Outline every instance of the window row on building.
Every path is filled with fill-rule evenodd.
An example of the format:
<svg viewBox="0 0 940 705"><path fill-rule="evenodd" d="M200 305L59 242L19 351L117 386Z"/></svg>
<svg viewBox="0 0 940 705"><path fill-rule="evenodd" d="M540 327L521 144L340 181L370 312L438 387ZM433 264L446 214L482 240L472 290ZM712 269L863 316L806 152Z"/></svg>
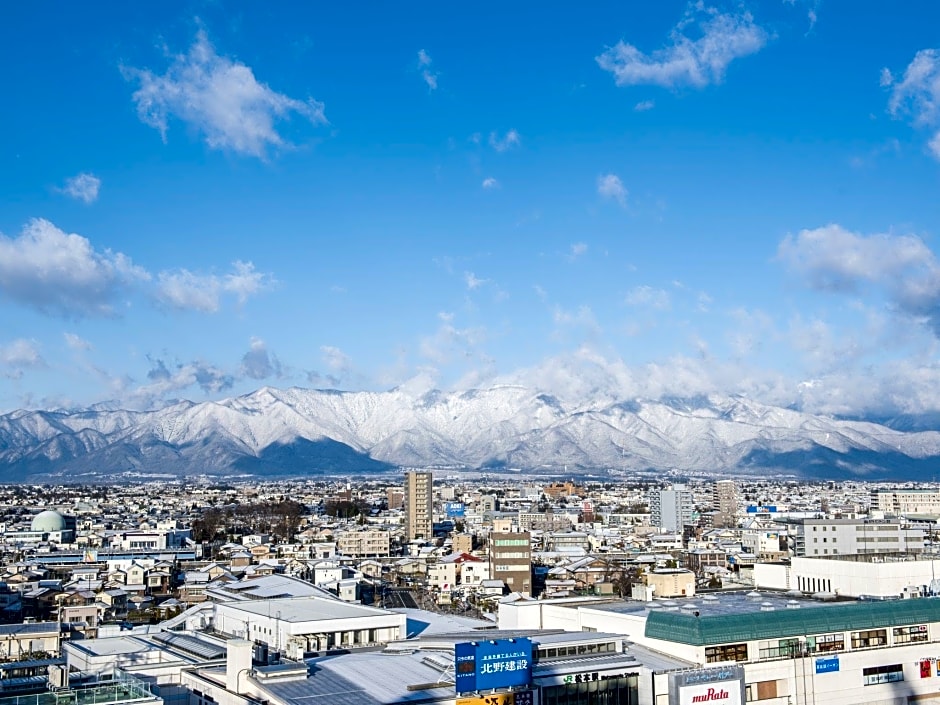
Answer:
<svg viewBox="0 0 940 705"><path fill-rule="evenodd" d="M771 641L763 641L758 643L758 658L762 660L766 659L793 658L847 650L845 633L828 634L807 636L802 639L794 637ZM929 641L929 634L926 624L895 627L891 629L889 643L889 629L885 628L854 631L849 633L849 644L852 650L882 647L890 645L900 645ZM715 663L731 661L746 663L749 659L748 643L740 643L705 647L706 663Z"/></svg>

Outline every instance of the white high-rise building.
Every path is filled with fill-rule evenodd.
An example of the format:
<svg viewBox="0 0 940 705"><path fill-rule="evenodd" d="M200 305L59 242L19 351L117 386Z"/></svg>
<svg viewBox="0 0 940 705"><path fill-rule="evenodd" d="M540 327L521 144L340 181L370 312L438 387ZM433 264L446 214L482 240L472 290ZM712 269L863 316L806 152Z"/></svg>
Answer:
<svg viewBox="0 0 940 705"><path fill-rule="evenodd" d="M682 533L685 527L693 525L693 517L694 507L692 493L686 485L674 485L666 489L655 489L650 492L649 503L652 524L667 532Z"/></svg>

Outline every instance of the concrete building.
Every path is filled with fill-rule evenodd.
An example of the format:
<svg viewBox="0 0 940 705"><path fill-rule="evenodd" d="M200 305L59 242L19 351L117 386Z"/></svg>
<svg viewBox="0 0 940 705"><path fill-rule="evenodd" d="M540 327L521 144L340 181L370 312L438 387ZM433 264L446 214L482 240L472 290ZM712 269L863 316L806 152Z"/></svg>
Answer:
<svg viewBox="0 0 940 705"><path fill-rule="evenodd" d="M693 526L693 512L694 508L692 493L685 485L675 485L665 489L652 489L649 496L649 504L652 524L664 531L682 534L685 527Z"/></svg>
<svg viewBox="0 0 940 705"><path fill-rule="evenodd" d="M779 530L747 529L740 534L742 548L747 552L753 554L759 560L774 561L784 557L788 553L781 548L781 536Z"/></svg>
<svg viewBox="0 0 940 705"><path fill-rule="evenodd" d="M343 556L356 558L377 557L384 557L389 556L390 548L390 535L388 531L380 530L357 530L344 532L338 536L337 545L338 553Z"/></svg>
<svg viewBox="0 0 940 705"><path fill-rule="evenodd" d="M228 636L267 644L270 648L287 654L290 658L301 659L306 653L338 648L377 645L400 639L406 635L406 615L333 599L309 596L293 598L257 600L216 604L214 609L213 626L215 630Z"/></svg>
<svg viewBox="0 0 940 705"><path fill-rule="evenodd" d="M76 521L74 517L65 516L54 510L45 510L33 517L29 530L18 531L3 525L1 534L4 542L15 544L35 544L43 542L49 542L57 544L70 544L75 541L76 533Z"/></svg>
<svg viewBox="0 0 940 705"><path fill-rule="evenodd" d="M713 490L713 508L716 512L713 524L717 527L737 527L738 496L737 483L732 480L720 480L715 482Z"/></svg>
<svg viewBox="0 0 940 705"><path fill-rule="evenodd" d="M458 632L417 638L390 645L383 651L363 651L337 656L321 656L299 664L284 663L268 666L252 666L251 644L230 643L227 662L183 671L182 681L192 694L191 705L254 705L261 702L276 705L307 705L324 702L333 705L391 705L409 703L425 705L502 705L536 703L543 705L571 705L592 703L598 705L653 705L640 697L641 682L650 672L633 653L626 651L619 635L604 633L560 633L524 634L532 639L531 683L512 692L456 694L454 670L456 644L478 638L511 638L524 635L515 633L475 632L468 626ZM657 664L683 665L679 661L661 657L654 660Z"/></svg>
<svg viewBox="0 0 940 705"><path fill-rule="evenodd" d="M940 638L940 600L922 599L827 604L764 593L724 593L694 600L680 599L643 606L637 603L563 600L518 601L499 605L499 629L558 629L622 634L629 639L631 655L647 651L674 659L673 664L648 664L649 671L640 680L639 703L653 705L689 705L712 702L736 705L758 701L763 705L851 705L930 703L940 698L940 671L937 667Z"/></svg>
<svg viewBox="0 0 940 705"><path fill-rule="evenodd" d="M788 563L759 563L754 566L754 582L757 587L784 591L797 590L806 593L830 593L836 597L886 599L940 594L940 559L932 559L922 555L865 555L818 558L795 557Z"/></svg>
<svg viewBox="0 0 940 705"><path fill-rule="evenodd" d="M871 502L872 509L883 513L901 516L911 514L940 517L940 490L936 489L890 489L872 491Z"/></svg>
<svg viewBox="0 0 940 705"><path fill-rule="evenodd" d="M17 624L0 624L0 661L16 661L29 658L31 654L42 652L58 656L63 637L68 638L69 625L57 621Z"/></svg>
<svg viewBox="0 0 940 705"><path fill-rule="evenodd" d="M527 596L531 595L532 585L531 536L529 532L509 532L493 532L489 539L489 552L490 574L493 580L502 580L511 592L517 592Z"/></svg>
<svg viewBox="0 0 940 705"><path fill-rule="evenodd" d="M404 504L406 519L406 536L407 540L420 539L430 540L433 536L433 477L430 471L408 470L405 477Z"/></svg>
<svg viewBox="0 0 940 705"><path fill-rule="evenodd" d="M896 521L880 521L849 519L803 519L795 526L794 556L823 557L835 555L882 554L893 553L922 553L924 549L924 529L909 527Z"/></svg>
<svg viewBox="0 0 940 705"><path fill-rule="evenodd" d="M401 489L395 488L388 488L386 491L386 500L388 509L393 510L402 509L404 506L404 493Z"/></svg>
<svg viewBox="0 0 940 705"><path fill-rule="evenodd" d="M473 548L473 538L471 534L462 533L464 534L454 534L452 537L452 542L451 549L453 553L470 553Z"/></svg>
<svg viewBox="0 0 940 705"><path fill-rule="evenodd" d="M683 569L659 569L644 573L641 577L643 586L651 590L652 596L661 598L688 597L695 595L695 575L692 571Z"/></svg>

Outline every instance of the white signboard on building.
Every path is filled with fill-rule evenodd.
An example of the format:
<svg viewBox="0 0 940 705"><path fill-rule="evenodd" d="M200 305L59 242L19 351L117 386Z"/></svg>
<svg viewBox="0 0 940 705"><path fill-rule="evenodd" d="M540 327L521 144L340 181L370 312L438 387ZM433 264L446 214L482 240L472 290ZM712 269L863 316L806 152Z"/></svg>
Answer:
<svg viewBox="0 0 940 705"><path fill-rule="evenodd" d="M745 705L744 670L741 666L729 666L731 667L705 669L677 672L670 675L670 705Z"/></svg>
<svg viewBox="0 0 940 705"><path fill-rule="evenodd" d="M678 699L679 705L742 705L740 682L736 681L723 682L687 686L679 688Z"/></svg>

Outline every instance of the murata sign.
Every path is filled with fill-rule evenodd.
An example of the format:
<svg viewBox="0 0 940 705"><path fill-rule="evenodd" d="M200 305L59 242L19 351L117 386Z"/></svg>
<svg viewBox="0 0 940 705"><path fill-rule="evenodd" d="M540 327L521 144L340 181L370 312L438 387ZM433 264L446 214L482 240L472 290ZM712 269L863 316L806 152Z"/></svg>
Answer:
<svg viewBox="0 0 940 705"><path fill-rule="evenodd" d="M679 705L690 705L716 703L723 705L741 705L740 692L736 682L727 685L707 686L688 686L679 690Z"/></svg>
<svg viewBox="0 0 940 705"><path fill-rule="evenodd" d="M744 671L740 666L724 668L677 672L670 675L670 705L744 705Z"/></svg>

